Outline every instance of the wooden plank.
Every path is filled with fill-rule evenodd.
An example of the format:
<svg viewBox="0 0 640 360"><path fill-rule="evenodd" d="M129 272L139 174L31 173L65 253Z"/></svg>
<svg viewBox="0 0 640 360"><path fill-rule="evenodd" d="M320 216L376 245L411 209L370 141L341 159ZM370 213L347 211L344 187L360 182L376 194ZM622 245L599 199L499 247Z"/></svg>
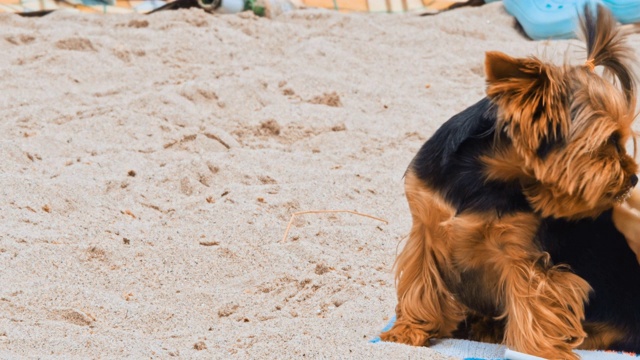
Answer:
<svg viewBox="0 0 640 360"><path fill-rule="evenodd" d="M368 5L370 13L371 12L387 12L388 10L385 0L368 0Z"/></svg>
<svg viewBox="0 0 640 360"><path fill-rule="evenodd" d="M330 9L334 9L336 4L338 9L339 10L356 11L360 11L364 12L369 11L367 0L335 0L335 6L334 4L334 0L304 0L303 2L305 6L312 7L316 7Z"/></svg>
<svg viewBox="0 0 640 360"><path fill-rule="evenodd" d="M422 9L424 8L424 6L421 0L407 0L407 6L409 11L413 10Z"/></svg>
<svg viewBox="0 0 640 360"><path fill-rule="evenodd" d="M402 0L389 0L390 4L389 9L390 7L390 12L403 12L403 4Z"/></svg>
<svg viewBox="0 0 640 360"><path fill-rule="evenodd" d="M339 9L341 10L360 11L364 11L364 12L368 11L368 5L366 0L336 0Z"/></svg>

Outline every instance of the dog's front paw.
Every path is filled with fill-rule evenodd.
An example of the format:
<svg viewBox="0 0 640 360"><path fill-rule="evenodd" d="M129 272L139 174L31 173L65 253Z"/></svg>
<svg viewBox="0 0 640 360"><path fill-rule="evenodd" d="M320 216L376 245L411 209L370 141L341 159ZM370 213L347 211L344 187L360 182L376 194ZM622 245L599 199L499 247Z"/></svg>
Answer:
<svg viewBox="0 0 640 360"><path fill-rule="evenodd" d="M391 330L383 333L380 335L382 341L401 343L414 346L429 346L429 340L432 336L424 328L418 324L395 323Z"/></svg>

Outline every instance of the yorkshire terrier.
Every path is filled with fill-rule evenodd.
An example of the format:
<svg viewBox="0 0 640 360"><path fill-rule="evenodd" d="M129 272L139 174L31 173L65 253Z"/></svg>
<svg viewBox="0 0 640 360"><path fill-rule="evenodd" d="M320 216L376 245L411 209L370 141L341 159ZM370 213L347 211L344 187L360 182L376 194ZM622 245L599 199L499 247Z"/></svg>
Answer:
<svg viewBox="0 0 640 360"><path fill-rule="evenodd" d="M395 325L381 336L382 340L421 346L428 345L431 338L462 336L470 339L500 342L515 350L549 359L579 359L572 349L607 349L640 352L640 266L631 246L640 251L640 194L636 193L627 201L638 181L636 161L626 151L625 142L634 136L631 126L636 114L636 85L632 67L633 55L609 10L599 5L595 11L587 5L580 22L586 40L587 56L586 64L555 66L533 57L515 58L496 51L486 53L487 97L450 119L424 144L410 164L405 176L405 189L413 223L408 239L396 261L397 304Z"/></svg>

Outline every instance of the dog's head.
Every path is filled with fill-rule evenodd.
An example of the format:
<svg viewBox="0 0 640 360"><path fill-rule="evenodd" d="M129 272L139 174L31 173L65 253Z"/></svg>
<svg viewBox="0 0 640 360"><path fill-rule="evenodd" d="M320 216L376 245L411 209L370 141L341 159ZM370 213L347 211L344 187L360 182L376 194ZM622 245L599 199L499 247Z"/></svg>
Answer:
<svg viewBox="0 0 640 360"><path fill-rule="evenodd" d="M513 177L521 180L526 195L533 207L545 217L576 218L595 216L623 200L638 180L636 176L637 166L633 158L626 153L625 143L633 136L631 125L636 115L636 83L631 67L632 50L626 45L613 17L604 7L598 6L596 17L588 6L581 21L587 47L587 63L577 66L557 66L543 62L534 57L514 58L498 52L490 52L486 54L487 95L498 108L496 159L485 159L489 163L494 162L490 177L497 178ZM520 171L500 171L499 161L519 162Z"/></svg>

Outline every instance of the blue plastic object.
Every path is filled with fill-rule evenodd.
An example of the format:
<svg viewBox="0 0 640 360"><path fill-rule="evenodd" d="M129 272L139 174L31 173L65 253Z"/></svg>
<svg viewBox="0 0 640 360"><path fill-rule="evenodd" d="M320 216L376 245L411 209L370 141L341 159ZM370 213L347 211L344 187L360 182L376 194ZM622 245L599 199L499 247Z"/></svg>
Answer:
<svg viewBox="0 0 640 360"><path fill-rule="evenodd" d="M507 11L516 18L523 28L527 35L536 40L549 39L565 39L575 37L578 26L578 17L583 11L585 5L589 3L594 4L600 3L609 8L616 19L623 24L636 23L640 22L640 0L503 0L504 6Z"/></svg>
<svg viewBox="0 0 640 360"><path fill-rule="evenodd" d="M607 6L612 12L615 18L620 22L624 24L635 23L640 22L640 0L602 0L605 6Z"/></svg>
<svg viewBox="0 0 640 360"><path fill-rule="evenodd" d="M583 12L584 6L589 3L595 4L597 2L590 0L503 0L504 6L507 11L516 18L521 25L528 36L535 40L552 39L566 39L575 37L578 26L579 15Z"/></svg>

